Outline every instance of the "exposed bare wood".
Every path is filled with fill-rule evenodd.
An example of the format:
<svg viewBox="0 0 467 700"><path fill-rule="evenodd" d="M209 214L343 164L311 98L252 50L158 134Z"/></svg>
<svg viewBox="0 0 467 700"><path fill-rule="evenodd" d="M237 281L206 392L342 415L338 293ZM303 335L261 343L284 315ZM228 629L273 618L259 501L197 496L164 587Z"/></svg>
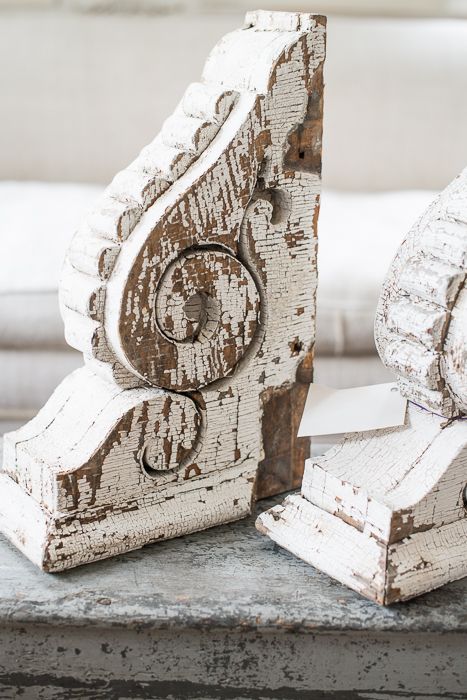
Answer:
<svg viewBox="0 0 467 700"><path fill-rule="evenodd" d="M316 226L319 204L325 19L317 15L260 12L247 14L245 27L224 37L209 56L201 82L190 86L161 132L126 170L118 174L75 236L65 263L60 293L68 343L83 352L86 365L65 380L33 422L5 438L4 468L1 477L2 529L32 560L49 571L56 571L248 515L253 499L299 485L309 442L295 438L300 406L311 378L316 286Z"/></svg>
<svg viewBox="0 0 467 700"><path fill-rule="evenodd" d="M307 461L301 491L260 516L257 522L258 529L289 550L362 594L383 604L407 599L467 575L467 422L464 415L467 408L467 294L465 284L467 272L467 173L466 169L438 198L412 229L395 257L383 287L376 319L376 338L382 360L397 373L401 392L411 400L404 427L348 435L322 458Z"/></svg>

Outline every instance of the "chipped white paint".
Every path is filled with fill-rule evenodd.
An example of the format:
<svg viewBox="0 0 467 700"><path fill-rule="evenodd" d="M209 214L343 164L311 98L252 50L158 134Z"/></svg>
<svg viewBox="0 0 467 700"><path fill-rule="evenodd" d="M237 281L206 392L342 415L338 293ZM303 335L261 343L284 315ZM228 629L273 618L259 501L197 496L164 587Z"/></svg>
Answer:
<svg viewBox="0 0 467 700"><path fill-rule="evenodd" d="M287 549L361 593L383 604L407 599L467 575L467 418L467 292L465 286L467 271L467 173L466 169L438 198L412 229L397 254L384 284L376 317L376 335L379 352L385 364L397 373L401 392L410 400L404 427L348 435L321 459L307 461L301 492L259 517L256 527Z"/></svg>
<svg viewBox="0 0 467 700"><path fill-rule="evenodd" d="M467 409L467 391L460 397L451 389L452 373L465 381L467 374L467 350L462 338L459 320L451 325L453 314L459 319L462 311L456 311L458 297L464 286L467 272L467 168L439 196L414 226L401 246L390 268L382 290L375 323L375 334L378 350L384 363L397 373L403 393L410 399L444 416L455 416ZM462 345L465 352L458 353ZM455 387L459 380L454 378Z"/></svg>
<svg viewBox="0 0 467 700"><path fill-rule="evenodd" d="M254 498L298 485L309 443L295 438L300 412L310 375L314 331L316 276L316 223L319 199L325 21L314 15L259 12L247 15L245 27L223 38L209 56L201 83L191 85L158 136L123 173L118 174L75 236L67 256L60 293L68 343L84 353L86 366L65 379L34 421L5 438L4 468L1 477L1 528L28 557L47 570L56 571L248 515Z"/></svg>

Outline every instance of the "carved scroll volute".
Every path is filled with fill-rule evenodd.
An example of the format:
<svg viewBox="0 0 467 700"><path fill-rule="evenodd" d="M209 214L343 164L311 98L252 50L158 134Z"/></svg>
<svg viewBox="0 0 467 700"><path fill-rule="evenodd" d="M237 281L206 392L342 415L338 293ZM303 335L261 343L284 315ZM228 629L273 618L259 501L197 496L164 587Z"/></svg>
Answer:
<svg viewBox="0 0 467 700"><path fill-rule="evenodd" d="M116 176L75 236L67 254L59 293L68 344L82 351L87 365L62 383L35 422L7 439L6 491L18 489L37 501L44 532L33 542L26 532L20 538L12 515L4 529L41 567L58 570L245 516L255 498L298 486L309 444L296 440L297 421L310 379L315 317L317 216L319 205L322 104L322 69L325 52L325 18L305 13L248 13L244 28L225 36L209 56L201 82L191 85L159 134L126 169Z"/></svg>
<svg viewBox="0 0 467 700"><path fill-rule="evenodd" d="M153 217L143 220L133 234L133 245L122 251L108 287L107 298L106 334L119 360L131 371L150 384L176 391L195 390L227 376L235 369L257 333L260 319L260 295L254 273L239 256L239 240L245 209L242 205L250 198L257 167L256 153L252 151L250 168L237 180L231 182L231 200L228 205L203 212L197 203L214 201L215 189L222 175L211 170L196 181L195 185L165 212L153 227ZM139 235L145 242L133 258ZM169 191L158 203L162 208L164 198L170 201L172 195ZM227 151L226 158L233 160L234 156Z"/></svg>
<svg viewBox="0 0 467 700"><path fill-rule="evenodd" d="M401 246L391 266L380 297L375 326L375 335L378 349L383 362L397 374L402 393L417 404L448 417L467 411L466 279L467 275L467 170L464 170L439 196L414 226Z"/></svg>
<svg viewBox="0 0 467 700"><path fill-rule="evenodd" d="M119 328L122 348L127 362L142 378L154 385L178 391L186 391L200 388L231 373L249 346L257 330L260 310L259 294L252 276L244 265L230 253L216 248L201 246L185 251L165 268L154 286L154 295L148 294L148 315L142 316L137 308L131 313L121 314ZM132 300L140 304L131 285L125 289L122 306L128 310ZM147 273L150 278L158 272L155 264ZM148 287L143 281L138 286L143 290ZM134 351L138 337L138 352ZM140 274L144 275L142 268L138 265ZM145 259L142 254L138 263Z"/></svg>

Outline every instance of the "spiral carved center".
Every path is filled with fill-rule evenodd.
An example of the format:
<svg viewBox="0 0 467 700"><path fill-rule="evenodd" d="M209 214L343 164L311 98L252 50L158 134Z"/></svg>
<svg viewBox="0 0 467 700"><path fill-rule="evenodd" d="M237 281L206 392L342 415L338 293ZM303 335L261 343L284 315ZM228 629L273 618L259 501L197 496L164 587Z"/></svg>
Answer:
<svg viewBox="0 0 467 700"><path fill-rule="evenodd" d="M228 288L222 289L222 284L226 281L223 277L216 274L216 266L222 264L220 253L196 253L182 256L170 267L164 276L157 295L156 306L157 322L162 333L168 338L176 342L205 342L212 338L218 329L222 317L229 313L227 308ZM232 263L229 270L237 274L239 270L232 270ZM234 317L234 309L230 309L230 315Z"/></svg>
<svg viewBox="0 0 467 700"><path fill-rule="evenodd" d="M181 391L197 389L226 376L235 368L253 339L259 323L260 297L253 277L241 261L225 250L208 246L184 250L162 273L155 287L154 300L149 313L134 318L123 337L127 342L127 356L140 374L156 386ZM148 275L148 285L155 284ZM141 351L134 353L135 345Z"/></svg>

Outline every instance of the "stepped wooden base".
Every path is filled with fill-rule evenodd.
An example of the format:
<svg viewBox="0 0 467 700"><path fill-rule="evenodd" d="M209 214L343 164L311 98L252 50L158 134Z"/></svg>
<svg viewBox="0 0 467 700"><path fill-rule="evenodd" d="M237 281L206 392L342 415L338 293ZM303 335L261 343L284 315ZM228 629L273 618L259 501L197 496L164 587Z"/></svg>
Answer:
<svg viewBox="0 0 467 700"><path fill-rule="evenodd" d="M389 546L360 531L339 518L315 507L299 494L285 498L284 503L269 510L258 518L257 528L287 550L366 597L385 605L413 597L467 575L466 545L467 541L467 520L459 521L414 536ZM443 548L438 545L445 542Z"/></svg>
<svg viewBox="0 0 467 700"><path fill-rule="evenodd" d="M287 550L379 604L387 604L408 599L467 575L467 514L465 504L465 490L467 479L467 425L465 421L449 421L418 408L412 404L409 408L405 427L348 436L321 459L307 461L301 495L289 496L283 503L262 514L257 521L257 528Z"/></svg>
<svg viewBox="0 0 467 700"><path fill-rule="evenodd" d="M103 513L86 511L77 512L72 516L49 512L29 495L8 476L0 475L0 527L4 535L34 563L47 572L56 572L139 548L149 543L178 536L242 518L250 514L251 502L251 482L248 472L233 469L230 475L236 485L236 502L233 506L231 481L227 480L219 484L215 476L205 479L196 499L192 498L193 493L179 491L177 495L178 508L174 509L173 498L156 498L150 494L134 500L130 507L123 505L108 517Z"/></svg>
<svg viewBox="0 0 467 700"><path fill-rule="evenodd" d="M242 518L250 514L252 503L268 490L277 493L300 476L304 450L290 438L296 431L296 419L283 427L284 439L275 445L275 455L268 442L270 458L259 463L260 433L251 419L251 403L244 410L240 399L243 383L238 387L232 382L228 400L219 396L219 390L202 389L197 402L187 396L152 388L125 389L105 381L84 366L65 379L36 417L17 431L4 435L3 470L0 474L0 530L32 561L47 571L58 571L134 549L158 540L171 538ZM289 392L278 392L278 398L290 402ZM224 459L212 457L219 453L219 444L224 446ZM289 450L288 462L278 447ZM208 410L210 421L199 417ZM306 393L297 382L296 390Z"/></svg>

